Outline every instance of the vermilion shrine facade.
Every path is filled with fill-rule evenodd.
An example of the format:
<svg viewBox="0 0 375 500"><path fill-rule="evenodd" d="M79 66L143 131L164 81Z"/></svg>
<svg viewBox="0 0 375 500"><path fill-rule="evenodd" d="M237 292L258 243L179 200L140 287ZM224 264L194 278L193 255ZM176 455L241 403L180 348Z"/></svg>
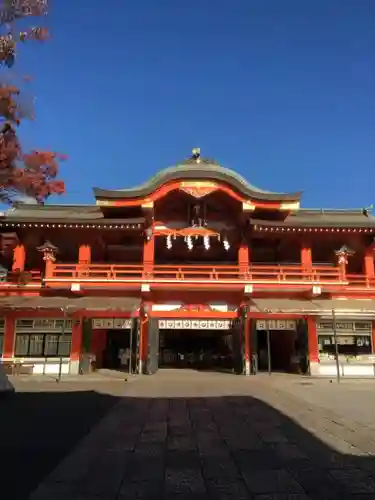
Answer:
<svg viewBox="0 0 375 500"><path fill-rule="evenodd" d="M334 357L337 346L342 374L374 376L375 323L374 218L368 210L304 209L300 207L301 193L273 193L256 188L235 172L203 157L196 149L191 158L161 171L143 185L131 189L109 190L94 188L96 204L84 206L16 204L0 216L2 252L0 343L3 362L13 363L22 360L35 373L55 372L62 367L64 373L79 373L82 355L93 354L97 365L112 368L121 363L119 352L130 351L133 371L151 374L163 366L222 369L252 375L264 369L332 375L336 369Z"/></svg>

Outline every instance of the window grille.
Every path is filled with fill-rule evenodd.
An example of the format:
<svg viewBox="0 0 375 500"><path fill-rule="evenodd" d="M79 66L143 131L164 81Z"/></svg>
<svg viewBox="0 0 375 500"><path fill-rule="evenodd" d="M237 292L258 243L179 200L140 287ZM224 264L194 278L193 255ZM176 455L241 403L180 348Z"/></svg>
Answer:
<svg viewBox="0 0 375 500"><path fill-rule="evenodd" d="M340 355L353 356L370 355L372 351L371 335L361 335L357 334L353 335L341 334L337 336L337 341L338 351ZM331 335L318 335L318 339L319 353L322 355L335 355L335 340L333 334Z"/></svg>
<svg viewBox="0 0 375 500"><path fill-rule="evenodd" d="M71 352L72 336L71 334L57 334L35 333L20 334L16 333L15 354L16 357L69 357Z"/></svg>
<svg viewBox="0 0 375 500"><path fill-rule="evenodd" d="M45 338L45 348L44 350L45 356L57 356L58 354L59 335L46 335Z"/></svg>
<svg viewBox="0 0 375 500"><path fill-rule="evenodd" d="M31 336L30 334L29 345L29 355L32 356L43 356L43 346L44 336L42 335L38 335L32 334Z"/></svg>

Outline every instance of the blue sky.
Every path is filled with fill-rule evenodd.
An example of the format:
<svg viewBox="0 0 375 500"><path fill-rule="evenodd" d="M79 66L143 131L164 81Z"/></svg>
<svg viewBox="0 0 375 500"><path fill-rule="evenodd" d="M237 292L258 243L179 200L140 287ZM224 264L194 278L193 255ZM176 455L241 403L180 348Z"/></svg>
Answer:
<svg viewBox="0 0 375 500"><path fill-rule="evenodd" d="M61 175L67 183L67 194L55 200L64 203L89 203L93 201L91 186L114 188L128 187L142 182L159 170L189 156L192 147L201 147L202 154L238 171L252 183L264 189L279 191L304 190L303 205L311 207L362 207L375 201L375 0L132 0L53 0L49 23L53 36L49 44L24 46L17 63L17 71L33 75L32 91L36 96L37 121L21 127L25 147L47 148L65 153L70 157L62 166Z"/></svg>

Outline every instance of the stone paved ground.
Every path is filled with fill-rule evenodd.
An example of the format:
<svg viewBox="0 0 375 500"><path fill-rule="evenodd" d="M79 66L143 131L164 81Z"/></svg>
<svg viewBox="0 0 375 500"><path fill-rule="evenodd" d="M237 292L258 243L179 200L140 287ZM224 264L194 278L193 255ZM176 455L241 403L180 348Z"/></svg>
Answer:
<svg viewBox="0 0 375 500"><path fill-rule="evenodd" d="M375 426L375 379L342 379L340 384L336 384L335 379L314 379L294 377L289 377L284 375L272 376L265 375L264 378L268 379L267 383L279 389L283 389L303 400L307 403L316 405L328 408L352 420L360 422L367 426ZM364 412L364 404L367 408Z"/></svg>
<svg viewBox="0 0 375 500"><path fill-rule="evenodd" d="M0 478L1 498L11 498L15 500L25 500L37 486L77 444L89 431L92 426L112 408L124 391L125 382L119 381L94 384L90 381L82 383L72 383L67 381L59 384L52 380L36 380L29 377L25 382L15 377L13 381L17 391L14 396L0 396L0 453L1 457Z"/></svg>
<svg viewBox="0 0 375 500"><path fill-rule="evenodd" d="M74 453L61 463L31 496L29 500L86 500L90 499L123 500L163 499L168 500L236 500L371 499L375 498L375 430L334 411L333 404L328 409L319 405L319 391L325 395L326 388L318 381L310 387L295 380L260 377L248 378L227 375L168 372L144 378L127 386L125 396L84 440ZM319 387L315 391L317 401L307 401L302 395L312 387ZM372 385L368 385L368 394L361 399L363 410L374 390Z"/></svg>

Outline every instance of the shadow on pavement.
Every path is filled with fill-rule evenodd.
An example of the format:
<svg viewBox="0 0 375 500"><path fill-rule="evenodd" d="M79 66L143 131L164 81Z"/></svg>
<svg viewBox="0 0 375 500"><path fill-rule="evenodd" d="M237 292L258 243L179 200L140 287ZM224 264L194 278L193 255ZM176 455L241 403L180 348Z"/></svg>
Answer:
<svg viewBox="0 0 375 500"><path fill-rule="evenodd" d="M17 392L12 395L4 395L0 397L0 435L1 467L0 471L1 483L1 491L5 498L22 499L26 498L42 479L52 471L58 464L90 430L93 425L114 405L119 398L91 391L64 392L60 390L56 392Z"/></svg>
<svg viewBox="0 0 375 500"><path fill-rule="evenodd" d="M87 445L89 450L76 455L48 479L44 498L56 498L62 484L66 484L65 497L88 499L96 496L110 500L156 499L179 500L227 499L282 500L338 500L375 498L375 461L368 455L358 456L359 448L350 447L350 431L344 429L341 438L330 436L328 445L288 417L258 398L247 396L226 396L199 398L125 398L100 431L101 439L95 442L95 432ZM85 465L80 457L87 457ZM34 499L43 498L35 494Z"/></svg>

